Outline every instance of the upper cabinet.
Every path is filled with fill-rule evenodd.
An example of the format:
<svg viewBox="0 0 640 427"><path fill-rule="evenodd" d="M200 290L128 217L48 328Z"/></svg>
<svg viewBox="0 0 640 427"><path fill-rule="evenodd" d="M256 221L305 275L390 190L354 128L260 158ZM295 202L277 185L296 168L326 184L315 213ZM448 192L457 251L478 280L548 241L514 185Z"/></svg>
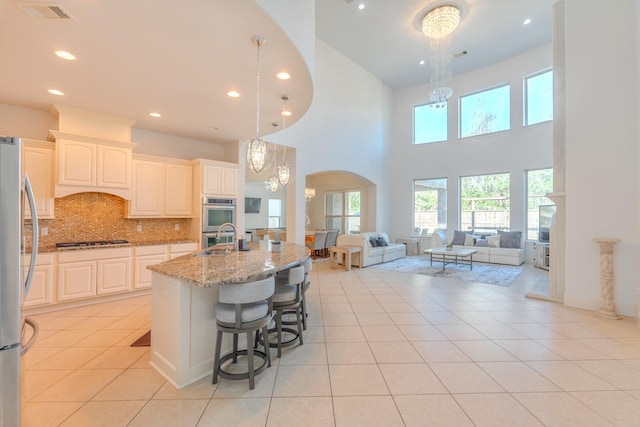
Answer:
<svg viewBox="0 0 640 427"><path fill-rule="evenodd" d="M33 189L39 219L50 219L54 218L54 195L53 190L54 146L52 142L23 139L22 166L24 171L28 176ZM31 213L27 205L25 214L26 218L31 218Z"/></svg>
<svg viewBox="0 0 640 427"><path fill-rule="evenodd" d="M237 197L237 186L238 172L237 165L231 164L226 164L222 162L209 162L200 164L201 170L202 183L201 181L202 194L214 196L228 196Z"/></svg>
<svg viewBox="0 0 640 427"><path fill-rule="evenodd" d="M55 197L61 197L80 192L94 191L114 194L128 200L131 196L131 172L132 150L136 144L68 134L56 131L50 131L55 139L56 174Z"/></svg>
<svg viewBox="0 0 640 427"><path fill-rule="evenodd" d="M136 155L133 160L132 171L132 196L128 206L128 217L146 217L150 218L169 217L193 217L193 211L193 175L191 162L154 156Z"/></svg>

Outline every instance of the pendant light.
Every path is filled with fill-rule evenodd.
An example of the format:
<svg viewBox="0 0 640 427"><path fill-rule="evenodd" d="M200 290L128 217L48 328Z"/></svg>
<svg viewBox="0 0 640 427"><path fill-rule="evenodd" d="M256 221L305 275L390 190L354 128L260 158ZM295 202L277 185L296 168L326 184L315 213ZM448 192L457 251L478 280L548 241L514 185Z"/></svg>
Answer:
<svg viewBox="0 0 640 427"><path fill-rule="evenodd" d="M286 187L289 182L291 174L291 166L286 163L286 145L284 145L283 155L282 159L282 163L277 166L277 177L278 181L282 188ZM286 116L291 114L286 108L286 103L290 98L284 94L281 98L283 101L283 105L281 113L282 117L282 129L284 132L286 125L285 120Z"/></svg>
<svg viewBox="0 0 640 427"><path fill-rule="evenodd" d="M261 172L268 164L270 154L268 144L264 139L260 138L259 128L260 112L260 48L265 44L265 39L260 36L256 36L252 39L257 48L257 62L256 85L256 137L249 141L247 152L247 162L250 169L257 173Z"/></svg>

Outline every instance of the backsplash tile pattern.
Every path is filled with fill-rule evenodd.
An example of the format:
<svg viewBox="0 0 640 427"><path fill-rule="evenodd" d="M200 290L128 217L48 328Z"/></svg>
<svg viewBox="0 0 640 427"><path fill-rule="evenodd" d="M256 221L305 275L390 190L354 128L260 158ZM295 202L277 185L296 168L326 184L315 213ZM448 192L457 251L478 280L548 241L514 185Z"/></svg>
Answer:
<svg viewBox="0 0 640 427"><path fill-rule="evenodd" d="M58 242L109 240L123 239L136 243L188 240L192 220L180 218L156 219L130 219L124 218L126 206L125 199L107 193L90 192L71 195L55 199L55 219L39 221L40 227L48 227L48 235L40 237L40 247L54 246ZM27 238L27 246L31 247L31 225L25 231ZM136 230L137 224L142 226L141 233ZM175 231L175 224L180 224L180 229Z"/></svg>

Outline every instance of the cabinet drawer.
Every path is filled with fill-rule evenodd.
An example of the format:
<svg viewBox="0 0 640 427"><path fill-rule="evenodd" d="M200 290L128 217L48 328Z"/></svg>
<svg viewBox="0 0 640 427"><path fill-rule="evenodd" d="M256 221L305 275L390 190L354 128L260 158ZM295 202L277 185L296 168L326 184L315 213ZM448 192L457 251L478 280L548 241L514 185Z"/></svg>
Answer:
<svg viewBox="0 0 640 427"><path fill-rule="evenodd" d="M79 250L59 252L58 255L58 262L61 263L86 261L90 261L102 259L131 257L131 247L122 247L120 248L98 249Z"/></svg>
<svg viewBox="0 0 640 427"><path fill-rule="evenodd" d="M138 246L134 248L134 256L157 255L166 255L168 252L168 245L152 245L150 246Z"/></svg>

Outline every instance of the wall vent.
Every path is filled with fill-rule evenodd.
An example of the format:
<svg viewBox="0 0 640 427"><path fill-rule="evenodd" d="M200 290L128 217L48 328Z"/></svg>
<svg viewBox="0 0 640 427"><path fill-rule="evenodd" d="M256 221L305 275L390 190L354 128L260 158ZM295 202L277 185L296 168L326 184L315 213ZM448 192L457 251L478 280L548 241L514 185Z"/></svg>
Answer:
<svg viewBox="0 0 640 427"><path fill-rule="evenodd" d="M45 19L72 19L72 16L59 4L34 3L22 2L14 2L15 5L32 18Z"/></svg>

